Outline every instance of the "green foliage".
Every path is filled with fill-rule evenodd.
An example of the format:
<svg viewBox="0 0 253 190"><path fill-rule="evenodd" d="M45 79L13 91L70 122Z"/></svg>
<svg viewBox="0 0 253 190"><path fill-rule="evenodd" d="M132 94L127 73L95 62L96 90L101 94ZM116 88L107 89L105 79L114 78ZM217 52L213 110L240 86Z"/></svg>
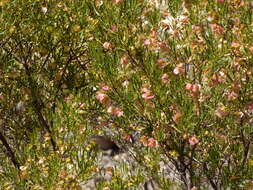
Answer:
<svg viewBox="0 0 253 190"><path fill-rule="evenodd" d="M223 0L185 1L170 1L161 6L156 6L155 1L133 0L62 1L54 0L41 1L35 0L2 0L0 4L0 60L0 147L3 151L0 155L0 186L5 189L81 189L81 182L86 182L104 169L98 167L97 155L89 137L94 134L110 134L126 150L139 167L126 163L120 164L114 168L106 168L112 176L110 181L100 180L96 189L137 189L149 179L154 180L161 189L174 189L178 187L185 189L251 189L253 181L252 176L253 168L252 145L253 86L252 5L250 1ZM172 183L161 164L175 167L174 174L178 180ZM141 135L132 144L126 139L137 132Z"/></svg>

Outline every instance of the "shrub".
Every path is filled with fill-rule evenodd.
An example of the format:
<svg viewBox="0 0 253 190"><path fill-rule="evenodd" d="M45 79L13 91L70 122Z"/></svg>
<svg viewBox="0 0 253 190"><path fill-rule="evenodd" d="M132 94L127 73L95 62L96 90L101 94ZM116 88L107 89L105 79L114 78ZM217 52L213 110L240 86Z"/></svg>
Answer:
<svg viewBox="0 0 253 190"><path fill-rule="evenodd" d="M251 152L253 103L252 74L252 3L248 1L213 1L170 1L162 6L151 1L108 1L25 1L1 1L1 29L0 33L1 53L1 81L0 102L1 120L0 140L6 153L2 162L4 174L0 183L6 188L78 188L81 181L87 181L98 168L94 165L96 154L92 151L88 138L91 134L103 132L112 134L122 147L129 150L138 166L135 170L124 178L119 168L113 169L111 182L102 181L98 188L107 187L114 189L141 188L137 185L143 182L146 176L155 181L163 189L175 188L164 169L172 165L175 169L173 179L178 178L178 184L185 189L243 189L252 187L252 156ZM123 164L121 168L131 171L132 166ZM129 138L135 139L135 143L127 142ZM17 169L8 164L7 157ZM140 134L140 138L134 138L136 133Z"/></svg>

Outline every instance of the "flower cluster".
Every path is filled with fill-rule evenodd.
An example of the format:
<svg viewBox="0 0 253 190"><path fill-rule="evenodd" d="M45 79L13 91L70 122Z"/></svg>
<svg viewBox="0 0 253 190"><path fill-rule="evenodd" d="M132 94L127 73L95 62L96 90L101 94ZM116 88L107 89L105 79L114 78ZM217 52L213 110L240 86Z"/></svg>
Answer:
<svg viewBox="0 0 253 190"><path fill-rule="evenodd" d="M167 43L164 41L159 39L158 34L158 32L157 31L153 29L150 34L148 38L144 40L144 45L148 47L149 50L154 51L167 51L168 49Z"/></svg>
<svg viewBox="0 0 253 190"><path fill-rule="evenodd" d="M190 145L193 146L197 145L199 143L199 139L194 135L192 136L189 134L184 134L183 137L183 139L187 140Z"/></svg>
<svg viewBox="0 0 253 190"><path fill-rule="evenodd" d="M177 75L184 74L185 72L185 63L181 63L177 64L173 71L174 74Z"/></svg>
<svg viewBox="0 0 253 190"><path fill-rule="evenodd" d="M120 117L124 115L124 113L118 106L114 106L112 103L112 101L107 94L107 93L110 89L110 88L107 84L103 83L101 83L100 85L100 89L101 90L97 91L96 99L107 108L107 112L118 117Z"/></svg>
<svg viewBox="0 0 253 190"><path fill-rule="evenodd" d="M185 87L186 90L190 91L190 96L192 97L196 97L194 98L199 97L200 93L201 84L200 86L200 84L195 84L187 83Z"/></svg>
<svg viewBox="0 0 253 190"><path fill-rule="evenodd" d="M151 85L147 84L144 84L142 87L141 91L142 93L142 97L143 99L148 101L149 100L153 99L155 96L151 90L150 91Z"/></svg>
<svg viewBox="0 0 253 190"><path fill-rule="evenodd" d="M156 141L154 138L149 138L145 136L143 136L140 138L140 142L145 146L152 147L157 147L158 145L157 139Z"/></svg>

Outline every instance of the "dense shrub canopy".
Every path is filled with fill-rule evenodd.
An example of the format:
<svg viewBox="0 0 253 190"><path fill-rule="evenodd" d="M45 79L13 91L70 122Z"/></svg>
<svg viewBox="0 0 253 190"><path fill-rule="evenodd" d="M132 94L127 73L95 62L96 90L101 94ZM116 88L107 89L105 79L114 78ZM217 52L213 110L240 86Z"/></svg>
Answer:
<svg viewBox="0 0 253 190"><path fill-rule="evenodd" d="M115 140L123 152L128 152L131 162L105 169L111 173L110 181L102 180L95 188L126 189L140 189L152 180L162 189L243 189L252 188L253 184L252 174L253 170L252 142L253 126L253 32L253 4L249 1L226 0L178 1L122 0L71 1L48 0L44 1L32 0L1 0L0 5L0 117L0 186L6 189L63 189L82 188L81 184L103 170L99 167L96 152L90 136L96 134L103 134ZM170 166L174 168L172 177L165 172L165 168Z"/></svg>

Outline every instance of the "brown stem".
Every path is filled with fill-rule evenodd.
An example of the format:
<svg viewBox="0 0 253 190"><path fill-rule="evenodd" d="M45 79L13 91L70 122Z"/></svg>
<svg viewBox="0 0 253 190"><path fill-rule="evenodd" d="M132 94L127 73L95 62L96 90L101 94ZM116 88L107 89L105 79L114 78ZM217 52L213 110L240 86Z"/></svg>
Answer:
<svg viewBox="0 0 253 190"><path fill-rule="evenodd" d="M207 173L206 176L210 184L214 190L218 190L218 187L215 183L212 177ZM203 165L204 171L208 172L209 170L207 166L207 163L204 163Z"/></svg>
<svg viewBox="0 0 253 190"><path fill-rule="evenodd" d="M248 158L250 143L250 141L245 137L243 127L243 117L240 121L240 134L241 140L243 144L244 151L242 163L242 168L244 168L246 164Z"/></svg>
<svg viewBox="0 0 253 190"><path fill-rule="evenodd" d="M28 81L31 92L31 98L32 96L34 110L42 127L43 128L48 132L51 138L50 139L52 145L54 150L57 150L57 146L55 141L54 141L52 133L49 126L45 120L42 113L42 110L40 102L40 98L37 90L37 86L33 80L31 75L31 71L27 62L31 53L32 47L33 46L29 46L27 55L20 58L19 56L15 55L16 54L12 51L10 51L6 48L3 48L5 52L6 51L9 54L17 61L22 64L28 77ZM17 43L17 46L23 54L24 55L26 54L22 45L21 44L22 41L21 41Z"/></svg>
<svg viewBox="0 0 253 190"><path fill-rule="evenodd" d="M3 134L0 132L0 139L3 144L5 147L7 151L7 155L10 159L15 167L19 169L20 165L16 158L14 153L11 148Z"/></svg>
<svg viewBox="0 0 253 190"><path fill-rule="evenodd" d="M31 73L29 67L25 62L23 65L26 71L27 77L28 75L28 80L31 92L31 98L32 96L34 110L42 127L48 132L51 138L50 137L50 141L53 147L54 152L55 151L57 150L57 146L55 140L54 142L52 131L51 131L49 126L43 116L42 112L42 108L40 102L39 96L36 89L37 89L37 87L32 78Z"/></svg>
<svg viewBox="0 0 253 190"><path fill-rule="evenodd" d="M38 117L39 121L41 125L42 126L43 126L50 135L51 139L50 137L50 141L53 147L54 152L55 151L57 150L57 146L56 143L52 137L52 131L51 131L49 126L45 120L41 112L42 111L35 108L36 109L36 113Z"/></svg>

